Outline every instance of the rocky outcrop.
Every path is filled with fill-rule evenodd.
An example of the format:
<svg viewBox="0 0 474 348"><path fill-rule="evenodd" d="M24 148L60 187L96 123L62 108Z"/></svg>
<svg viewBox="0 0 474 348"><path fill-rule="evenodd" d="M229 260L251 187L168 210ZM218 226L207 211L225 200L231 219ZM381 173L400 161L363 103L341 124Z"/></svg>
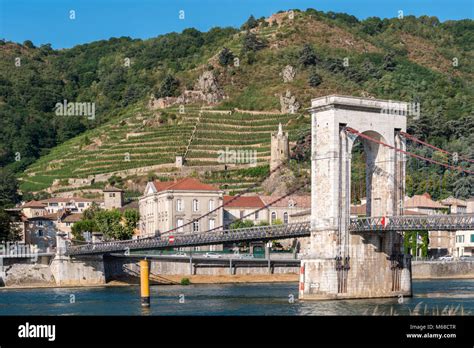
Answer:
<svg viewBox="0 0 474 348"><path fill-rule="evenodd" d="M286 83L291 82L293 81L296 74L296 70L293 66L289 65L285 66L280 74L282 77L284 82Z"/></svg>
<svg viewBox="0 0 474 348"><path fill-rule="evenodd" d="M55 280L49 266L41 264L26 264L18 263L6 267L5 273L5 277L3 280L5 287L16 286L38 286L53 285L55 284Z"/></svg>
<svg viewBox="0 0 474 348"><path fill-rule="evenodd" d="M199 77L195 85L193 90L185 90L180 96L176 97L155 98L152 95L147 106L153 110L166 108L172 105L180 104L188 104L204 102L210 105L218 103L225 97L223 91L219 86L217 78L212 71L204 71Z"/></svg>
<svg viewBox="0 0 474 348"><path fill-rule="evenodd" d="M292 171L286 168L282 168L271 175L262 183L262 187L267 195L268 194L278 196L283 196L290 192L287 183L291 183L295 181L295 177Z"/></svg>
<svg viewBox="0 0 474 348"><path fill-rule="evenodd" d="M280 95L281 114L282 113L295 113L299 110L300 106L299 102L297 101L295 96L291 94L291 93L288 89L285 94L286 95Z"/></svg>

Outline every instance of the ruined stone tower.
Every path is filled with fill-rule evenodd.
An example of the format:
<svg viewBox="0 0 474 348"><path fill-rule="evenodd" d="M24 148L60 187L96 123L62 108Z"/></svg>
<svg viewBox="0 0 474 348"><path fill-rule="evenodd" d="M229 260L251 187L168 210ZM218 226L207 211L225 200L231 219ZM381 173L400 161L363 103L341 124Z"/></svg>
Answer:
<svg viewBox="0 0 474 348"><path fill-rule="evenodd" d="M289 156L289 147L288 132L283 132L281 122L279 125L278 132L271 133L271 151L270 170L274 169L282 163L288 160Z"/></svg>

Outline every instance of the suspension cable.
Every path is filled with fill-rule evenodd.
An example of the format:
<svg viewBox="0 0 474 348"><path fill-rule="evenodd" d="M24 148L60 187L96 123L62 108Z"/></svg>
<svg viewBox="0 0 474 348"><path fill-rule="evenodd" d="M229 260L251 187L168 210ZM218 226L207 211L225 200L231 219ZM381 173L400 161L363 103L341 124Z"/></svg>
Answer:
<svg viewBox="0 0 474 348"><path fill-rule="evenodd" d="M435 160L400 149L376 139L366 135L350 127L345 127L346 131L359 136L370 141L374 142L402 153L409 156L443 166L450 169L470 174L474 174L474 172L463 168L459 166L455 166L447 164L445 164Z"/></svg>
<svg viewBox="0 0 474 348"><path fill-rule="evenodd" d="M169 230L162 232L161 235L167 234L177 230L183 227L190 225L215 212L237 199L243 195L250 192L261 185L264 181L274 173L283 168L289 160L282 163L275 168L269 172L267 176L261 179L254 184L250 186L246 189L234 196L233 198L212 210L180 226L178 226Z"/></svg>
<svg viewBox="0 0 474 348"><path fill-rule="evenodd" d="M413 141L429 147L437 151L447 154L454 157L454 153L444 150L428 143L421 140L405 132L401 131L398 133L404 137ZM474 160L468 158L463 156L458 155L458 158L471 163L474 163Z"/></svg>

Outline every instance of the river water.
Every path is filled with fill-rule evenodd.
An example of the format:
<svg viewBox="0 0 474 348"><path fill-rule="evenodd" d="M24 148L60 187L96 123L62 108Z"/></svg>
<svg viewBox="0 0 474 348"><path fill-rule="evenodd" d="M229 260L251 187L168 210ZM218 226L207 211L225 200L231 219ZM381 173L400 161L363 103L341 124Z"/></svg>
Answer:
<svg viewBox="0 0 474 348"><path fill-rule="evenodd" d="M0 315L350 315L409 314L414 311L417 303L422 315L426 310L437 310L441 312L444 308L457 309L457 314L474 315L474 280L419 280L413 282L414 297L401 299L380 299L337 301L298 301L298 283L221 284L203 285L160 285L151 287L151 308L147 309L140 308L139 286L55 289L23 289L19 290L7 289L0 290Z"/></svg>

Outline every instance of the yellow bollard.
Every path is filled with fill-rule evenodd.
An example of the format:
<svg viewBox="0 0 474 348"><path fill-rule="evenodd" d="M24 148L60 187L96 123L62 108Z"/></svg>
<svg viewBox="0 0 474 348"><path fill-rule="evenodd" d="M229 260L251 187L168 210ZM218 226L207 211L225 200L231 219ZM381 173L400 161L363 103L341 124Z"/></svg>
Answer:
<svg viewBox="0 0 474 348"><path fill-rule="evenodd" d="M150 297L149 276L149 261L145 259L146 260L140 260L140 273L141 295L141 306L144 307L150 307Z"/></svg>

